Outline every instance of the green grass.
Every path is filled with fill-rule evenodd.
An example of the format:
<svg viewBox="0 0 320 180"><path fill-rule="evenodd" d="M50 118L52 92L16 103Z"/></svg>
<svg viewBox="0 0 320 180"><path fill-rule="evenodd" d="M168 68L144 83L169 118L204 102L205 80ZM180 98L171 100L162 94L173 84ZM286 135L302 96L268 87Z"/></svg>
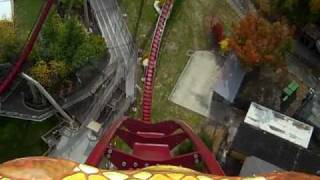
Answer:
<svg viewBox="0 0 320 180"><path fill-rule="evenodd" d="M225 0L176 0L175 5L164 36L162 43L159 60L157 66L156 79L153 106L153 119L157 121L165 119L182 119L194 127L197 127L206 118L175 104L168 100L169 97L176 83L188 60L186 54L188 50L199 50L210 49L212 45L209 34L209 30L204 23L207 16L218 16L224 22L227 32L230 32L232 24L238 20L238 16L226 2ZM140 22L137 27L137 20L139 16L140 0L122 0L121 5L124 10L128 13L128 25L131 32L135 32L135 28L139 27L136 36L138 46L148 52L149 48L149 44L152 36L149 32L154 30L154 25L157 15L153 7L153 1L145 0L141 17ZM139 115L139 112L133 115Z"/></svg>
<svg viewBox="0 0 320 180"><path fill-rule="evenodd" d="M136 41L140 48L146 48L147 43L150 42L150 38L148 38L152 35L157 18L157 14L155 10L153 8L153 1L147 0L119 0L120 5L125 11L128 15L128 25L129 29L136 40ZM143 9L140 9L142 4L140 3L144 2L142 8Z"/></svg>
<svg viewBox="0 0 320 180"><path fill-rule="evenodd" d="M27 38L27 37L38 17L40 12L41 7L44 1L42 0L15 0L14 3L15 24L17 31L18 35L23 39Z"/></svg>
<svg viewBox="0 0 320 180"><path fill-rule="evenodd" d="M5 118L0 118L0 163L9 160L16 158L28 156L42 155L48 148L45 143L41 140L41 136L57 124L57 122L53 119L48 120L40 123L36 122L26 121L17 119Z"/></svg>
<svg viewBox="0 0 320 180"><path fill-rule="evenodd" d="M41 123L39 123L8 118L0 118L0 162L3 162L12 159L20 157L36 155L42 155L47 149L46 144L41 140L41 136L54 126L57 122L53 120L49 120ZM18 37L23 43L26 39L31 31L33 26L37 19L42 5L44 1L42 0L15 0L14 5L15 22L15 27L17 31Z"/></svg>

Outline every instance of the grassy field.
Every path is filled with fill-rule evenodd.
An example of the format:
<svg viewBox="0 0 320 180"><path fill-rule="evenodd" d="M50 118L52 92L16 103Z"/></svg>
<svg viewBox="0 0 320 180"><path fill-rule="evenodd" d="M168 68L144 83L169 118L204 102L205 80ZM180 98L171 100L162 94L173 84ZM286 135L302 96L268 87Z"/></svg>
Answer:
<svg viewBox="0 0 320 180"><path fill-rule="evenodd" d="M225 23L226 31L230 31L232 23L236 22L238 18L236 14L226 2L225 0L176 0L175 5L164 36L160 53L160 57L157 66L155 92L153 107L153 118L157 121L163 119L182 119L191 125L195 126L202 122L205 118L173 103L168 99L174 86L185 66L188 60L188 56L186 54L188 50L199 50L210 49L212 46L209 30L206 26L206 17L211 16L217 16ZM121 5L128 15L128 22L129 28L135 37L140 48L148 52L149 46L157 16L156 12L153 8L153 1L145 1L142 11L140 21L139 19L140 9L142 0L121 0Z"/></svg>
<svg viewBox="0 0 320 180"><path fill-rule="evenodd" d="M5 118L0 118L0 163L9 160L20 157L39 155L42 155L47 149L46 144L42 141L40 137L58 123L52 119L39 123L15 119Z"/></svg>
<svg viewBox="0 0 320 180"><path fill-rule="evenodd" d="M15 0L14 3L15 24L18 33L21 38L25 39L28 35L37 19L38 16L42 5L44 1L42 0Z"/></svg>

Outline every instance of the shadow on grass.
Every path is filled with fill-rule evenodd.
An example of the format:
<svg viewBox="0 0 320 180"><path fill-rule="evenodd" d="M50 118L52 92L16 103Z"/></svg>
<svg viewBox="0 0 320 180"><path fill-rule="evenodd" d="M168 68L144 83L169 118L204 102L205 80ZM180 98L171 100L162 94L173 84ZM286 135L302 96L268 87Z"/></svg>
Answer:
<svg viewBox="0 0 320 180"><path fill-rule="evenodd" d="M55 119L50 119L40 123L16 119L9 118L5 118L1 117L0 120L0 163L6 161L17 158L28 156L35 156L42 155L48 148L46 144L41 140L41 136L44 134L58 123Z"/></svg>

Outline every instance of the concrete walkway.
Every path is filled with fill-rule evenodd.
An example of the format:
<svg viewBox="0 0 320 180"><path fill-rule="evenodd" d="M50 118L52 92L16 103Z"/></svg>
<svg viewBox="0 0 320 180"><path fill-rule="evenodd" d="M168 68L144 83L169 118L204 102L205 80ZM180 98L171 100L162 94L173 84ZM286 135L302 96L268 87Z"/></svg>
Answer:
<svg viewBox="0 0 320 180"><path fill-rule="evenodd" d="M191 110L204 116L208 117L209 113L209 108L214 84L220 71L220 67L216 56L212 53L208 51L196 51L191 57L189 61L179 79L172 93L169 98L173 102L179 105Z"/></svg>

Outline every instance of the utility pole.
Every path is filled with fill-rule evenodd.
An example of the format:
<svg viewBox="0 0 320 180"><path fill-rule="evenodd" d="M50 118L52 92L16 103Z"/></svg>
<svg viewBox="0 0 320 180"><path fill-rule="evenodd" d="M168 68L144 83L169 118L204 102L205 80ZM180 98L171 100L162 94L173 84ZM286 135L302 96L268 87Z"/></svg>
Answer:
<svg viewBox="0 0 320 180"><path fill-rule="evenodd" d="M64 119L68 124L71 130L78 130L79 126L77 122L72 118L71 118L69 114L64 111L63 109L55 100L45 89L39 82L35 80L31 77L24 73L21 73L22 78L23 78L29 82L27 83L29 83L35 86L39 91L49 102L64 118Z"/></svg>

